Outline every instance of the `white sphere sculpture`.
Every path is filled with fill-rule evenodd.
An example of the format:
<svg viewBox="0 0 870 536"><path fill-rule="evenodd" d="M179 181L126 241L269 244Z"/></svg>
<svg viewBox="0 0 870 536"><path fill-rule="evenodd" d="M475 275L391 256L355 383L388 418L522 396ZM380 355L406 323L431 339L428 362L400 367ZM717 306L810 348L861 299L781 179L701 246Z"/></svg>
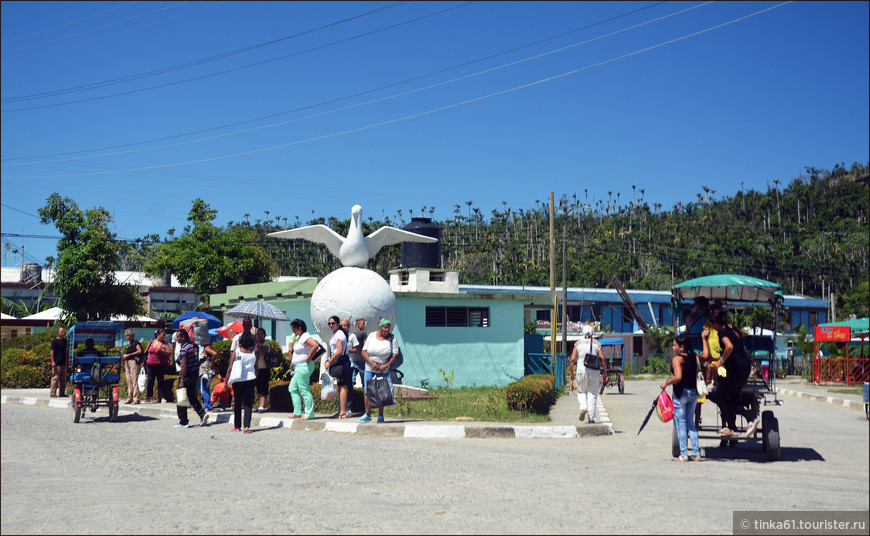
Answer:
<svg viewBox="0 0 870 536"><path fill-rule="evenodd" d="M364 268L352 267L343 267L330 273L319 282L314 291L311 299L310 312L314 328L324 342L328 342L333 334L328 325L329 317L349 318L352 332L355 319L362 317L367 321L366 331L370 333L377 329L377 322L380 317L389 318L395 328L396 316L396 299L388 283L377 273Z"/></svg>

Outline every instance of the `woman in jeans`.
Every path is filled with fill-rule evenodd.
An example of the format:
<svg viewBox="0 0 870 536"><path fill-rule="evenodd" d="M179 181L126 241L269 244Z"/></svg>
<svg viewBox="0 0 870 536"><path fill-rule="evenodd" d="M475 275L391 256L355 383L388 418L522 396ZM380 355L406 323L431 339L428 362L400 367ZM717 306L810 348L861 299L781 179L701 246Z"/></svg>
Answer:
<svg viewBox="0 0 870 536"><path fill-rule="evenodd" d="M155 337L148 346L146 364L146 395L145 402L150 404L155 378L157 381L157 389L160 400L163 404L167 402L167 391L164 379L164 371L169 362L169 356L173 353L169 345L165 340L165 330L161 328L155 332Z"/></svg>
<svg viewBox="0 0 870 536"><path fill-rule="evenodd" d="M240 431L242 424L244 425L244 433L251 434L250 427L254 397L254 391L256 380L256 374L255 365L256 357L254 353L255 338L247 329L240 336L238 349L232 353L228 368L230 372L236 359L241 361L242 369L241 378L233 383L234 425L230 431ZM242 421L242 411L244 407L244 423Z"/></svg>
<svg viewBox="0 0 870 536"><path fill-rule="evenodd" d="M675 354L672 360L673 376L660 385L663 390L669 385L673 385L673 400L675 412L673 421L676 429L680 450L680 456L674 460L682 462L688 461L687 436L691 439L693 460L701 462L698 434L694 422L694 414L698 395L696 387L697 371L697 358L690 338L685 333L675 337L672 348Z"/></svg>
<svg viewBox="0 0 870 536"><path fill-rule="evenodd" d="M299 319L294 319L290 325L296 340L292 347L293 351L291 362L294 373L289 386L289 390L292 400L294 417L304 421L314 417L314 401L310 391L310 377L314 367L314 357L319 345L309 334L305 322ZM303 416L303 402L307 414Z"/></svg>
<svg viewBox="0 0 870 536"><path fill-rule="evenodd" d="M339 391L339 412L332 417L347 418L346 410L348 395L348 389L351 379L351 374L350 359L348 355L348 343L347 334L341 327L340 320L337 316L333 316L328 319L328 325L333 334L329 344L330 348L330 358L323 364L328 372L331 366L336 364L341 366L341 373L337 380L337 384Z"/></svg>
<svg viewBox="0 0 870 536"><path fill-rule="evenodd" d="M381 317L378 323L378 330L373 334L368 336L362 350L362 355L365 360L364 389L365 414L358 421L363 422L371 422L371 402L366 389L367 384L376 377L387 379L391 393L393 388L390 378L390 368L398 355L398 344L396 338L391 333L391 323L389 319ZM383 406L379 406L378 423L384 423Z"/></svg>

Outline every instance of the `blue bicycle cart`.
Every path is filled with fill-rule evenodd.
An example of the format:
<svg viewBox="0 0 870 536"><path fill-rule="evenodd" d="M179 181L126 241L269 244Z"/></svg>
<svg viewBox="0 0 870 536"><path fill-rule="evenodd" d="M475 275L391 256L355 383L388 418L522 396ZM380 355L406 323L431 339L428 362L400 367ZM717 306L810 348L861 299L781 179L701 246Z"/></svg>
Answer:
<svg viewBox="0 0 870 536"><path fill-rule="evenodd" d="M110 422L117 419L119 407L119 390L117 386L120 380L121 349L117 348L111 352L89 351L82 347L76 352L76 344L83 344L89 337L96 343L117 342L122 338L125 328L124 322L89 321L76 323L69 331L70 351L70 383L75 387L72 402L75 423L80 422L82 412L87 409L94 413L101 405L108 408ZM107 353L116 355L101 355Z"/></svg>
<svg viewBox="0 0 870 536"><path fill-rule="evenodd" d="M606 387L610 387L617 386L619 394L624 394L624 339L620 338L603 338L598 340L602 347L607 367L607 382L603 380L604 371L601 372L602 380L600 386L600 394L603 394Z"/></svg>

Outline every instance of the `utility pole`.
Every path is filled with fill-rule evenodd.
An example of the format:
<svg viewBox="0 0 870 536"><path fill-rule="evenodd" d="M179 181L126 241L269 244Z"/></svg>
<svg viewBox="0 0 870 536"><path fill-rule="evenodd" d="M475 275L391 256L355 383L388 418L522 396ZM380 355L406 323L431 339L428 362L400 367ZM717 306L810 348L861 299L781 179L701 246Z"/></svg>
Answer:
<svg viewBox="0 0 870 536"><path fill-rule="evenodd" d="M563 205L563 235L562 252L563 258L562 283L563 289L562 312L563 327L562 338L563 351L568 355L567 334L568 327L567 304L567 224L567 207Z"/></svg>

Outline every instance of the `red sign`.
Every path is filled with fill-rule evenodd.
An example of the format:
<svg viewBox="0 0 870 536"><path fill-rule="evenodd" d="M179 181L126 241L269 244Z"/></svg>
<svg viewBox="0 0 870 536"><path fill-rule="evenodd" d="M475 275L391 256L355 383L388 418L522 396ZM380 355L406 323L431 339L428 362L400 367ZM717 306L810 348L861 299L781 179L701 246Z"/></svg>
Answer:
<svg viewBox="0 0 870 536"><path fill-rule="evenodd" d="M847 326L830 326L826 327L820 326L815 327L815 341L820 342L845 342L850 340L850 328Z"/></svg>

